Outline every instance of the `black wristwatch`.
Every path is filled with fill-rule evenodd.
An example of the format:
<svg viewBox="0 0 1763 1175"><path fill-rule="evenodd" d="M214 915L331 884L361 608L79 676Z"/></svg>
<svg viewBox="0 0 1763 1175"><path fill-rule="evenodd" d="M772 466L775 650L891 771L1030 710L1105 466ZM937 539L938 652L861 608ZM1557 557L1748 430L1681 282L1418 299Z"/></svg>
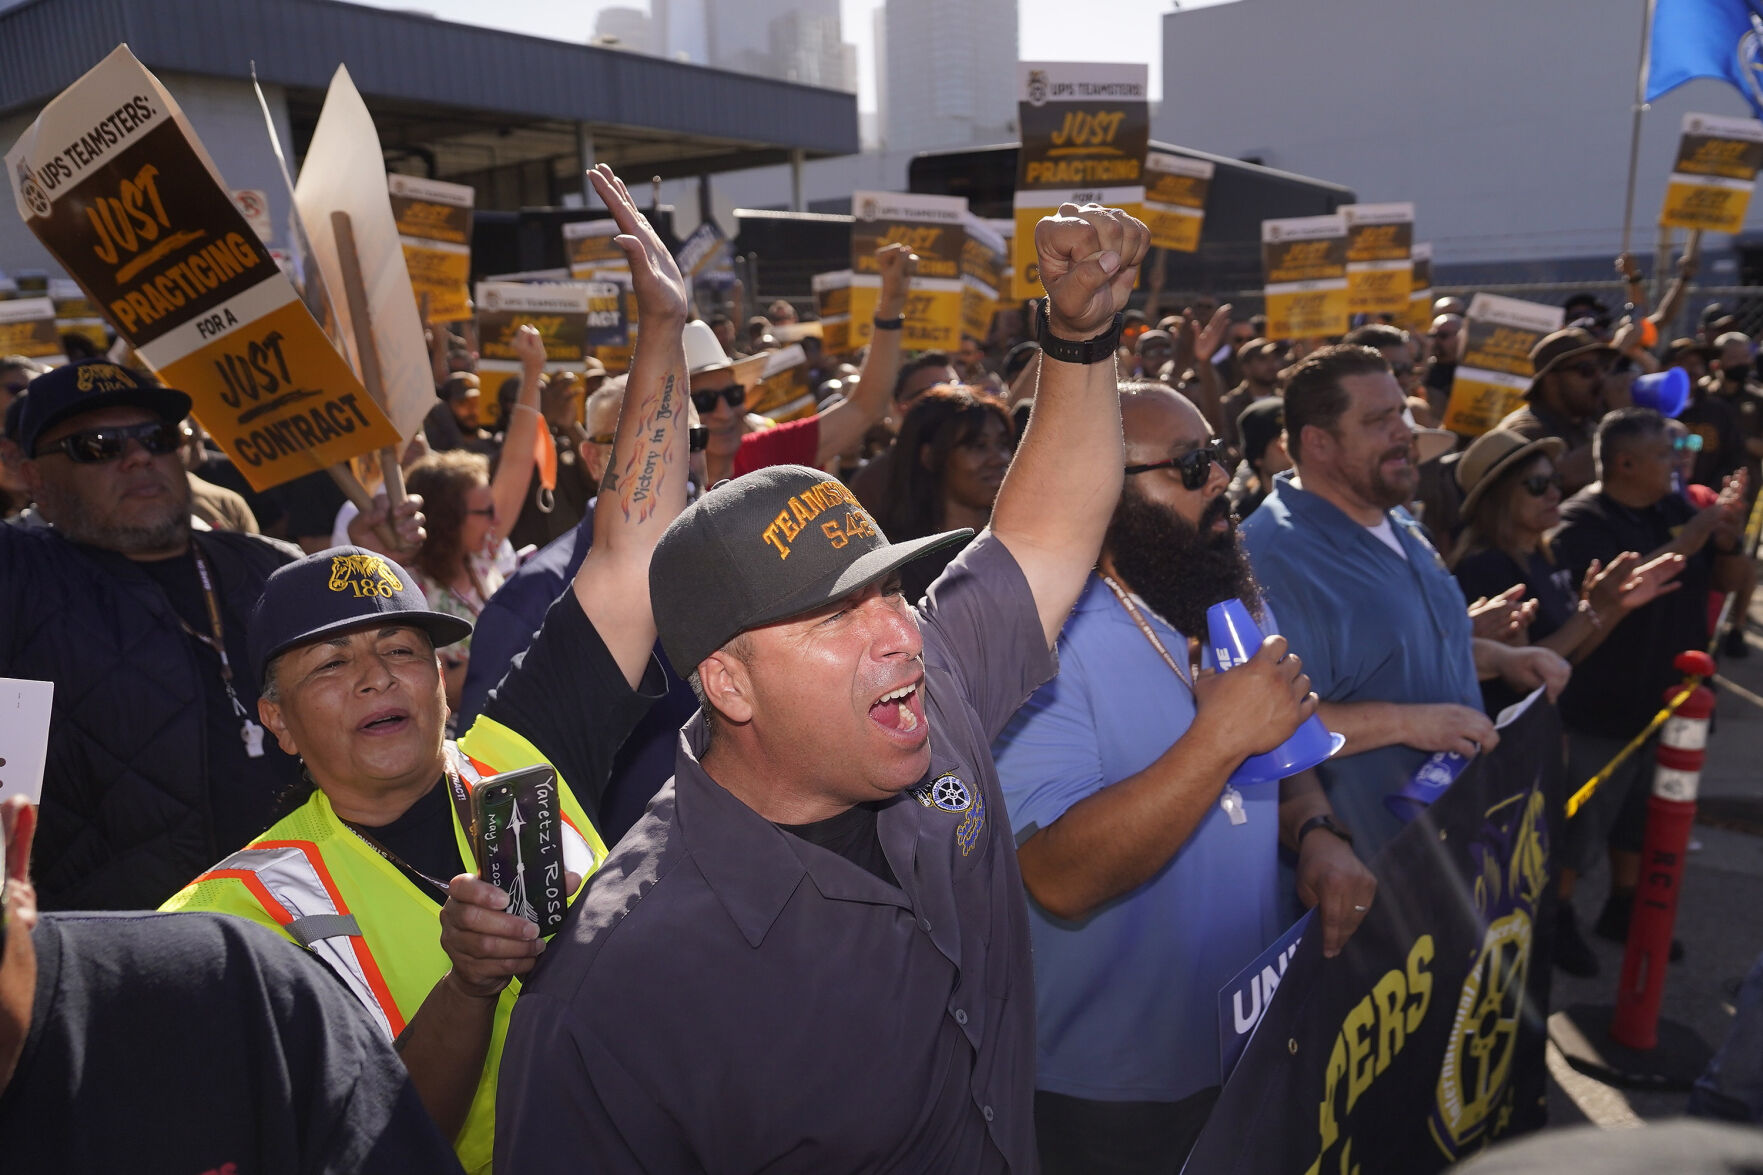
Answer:
<svg viewBox="0 0 1763 1175"><path fill-rule="evenodd" d="M1116 313L1108 330L1090 339L1079 342L1060 338L1052 335L1049 328L1047 299L1043 298L1037 301L1035 318L1037 341L1045 355L1060 362L1088 365L1112 359L1118 347L1123 323L1123 312Z"/></svg>
<svg viewBox="0 0 1763 1175"><path fill-rule="evenodd" d="M1354 838L1347 830L1336 823L1331 814L1320 814L1307 819L1298 829L1294 844L1300 848L1306 835L1314 830L1322 829L1334 835L1351 847Z"/></svg>
<svg viewBox="0 0 1763 1175"><path fill-rule="evenodd" d="M872 318L872 326L878 330L902 330L904 323L904 315L888 319L877 317Z"/></svg>

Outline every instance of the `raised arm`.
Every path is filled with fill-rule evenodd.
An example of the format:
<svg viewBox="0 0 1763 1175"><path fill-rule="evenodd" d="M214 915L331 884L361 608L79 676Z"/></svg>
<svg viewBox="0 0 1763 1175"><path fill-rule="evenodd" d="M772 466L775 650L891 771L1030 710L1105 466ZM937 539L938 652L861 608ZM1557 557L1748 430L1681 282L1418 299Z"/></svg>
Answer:
<svg viewBox="0 0 1763 1175"><path fill-rule="evenodd" d="M535 455L543 420L539 405L545 353L541 336L532 326L522 325L517 332L512 344L522 364L522 379L519 395L509 421L495 475L491 487L497 535L506 536L511 532L518 519L535 471Z"/></svg>
<svg viewBox="0 0 1763 1175"><path fill-rule="evenodd" d="M614 239L629 259L640 327L612 452L596 503L593 544L573 582L577 599L633 688L642 680L656 636L648 582L650 556L663 531L685 507L688 457L687 416L689 384L682 338L688 303L686 285L674 260L612 169L602 164L588 174L621 232Z"/></svg>
<svg viewBox="0 0 1763 1175"><path fill-rule="evenodd" d="M868 428L886 414L900 367L903 331L898 329L874 329L855 392L820 414L817 464L823 464L853 447ZM878 320L902 318L911 280L918 258L904 245L896 243L884 246L875 253L882 282L875 315Z"/></svg>
<svg viewBox="0 0 1763 1175"><path fill-rule="evenodd" d="M1015 557L1033 593L1048 646L1052 647L1096 559L1123 481L1124 454L1114 357L1090 364L1067 363L1043 354L1031 422L997 498L989 527ZM1119 209L1064 204L1055 216L1040 220L1035 237L1042 280L1048 292L1048 331L1057 338L1081 343L1111 330L1133 289L1148 245L1149 232L1141 222Z"/></svg>

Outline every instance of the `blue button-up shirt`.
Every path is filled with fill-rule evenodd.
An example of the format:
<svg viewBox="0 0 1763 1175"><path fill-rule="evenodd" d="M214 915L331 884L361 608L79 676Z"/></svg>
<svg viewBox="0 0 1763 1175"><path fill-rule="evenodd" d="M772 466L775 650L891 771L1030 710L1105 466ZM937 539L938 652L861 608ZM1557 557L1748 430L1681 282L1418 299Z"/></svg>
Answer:
<svg viewBox="0 0 1763 1175"><path fill-rule="evenodd" d="M1273 493L1241 527L1259 581L1318 696L1328 702L1454 703L1482 709L1473 656L1472 628L1460 589L1416 521L1401 507L1387 512L1405 559L1327 500L1295 486L1291 470L1275 476ZM1317 770L1336 813L1356 837L1356 850L1368 862L1402 827L1383 805L1384 797L1400 790L1429 753L1399 744L1329 760Z"/></svg>

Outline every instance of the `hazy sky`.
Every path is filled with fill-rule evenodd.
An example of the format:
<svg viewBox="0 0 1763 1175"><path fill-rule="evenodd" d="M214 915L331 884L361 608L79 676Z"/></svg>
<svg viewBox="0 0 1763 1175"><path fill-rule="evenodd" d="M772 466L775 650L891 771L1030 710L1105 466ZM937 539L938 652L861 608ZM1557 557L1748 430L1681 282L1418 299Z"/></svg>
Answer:
<svg viewBox="0 0 1763 1175"><path fill-rule="evenodd" d="M1175 7L1171 0L1019 0L1019 53L1023 60L1129 61L1139 59L1148 63L1151 97L1161 95L1161 16ZM446 20L497 27L512 31L585 43L592 35L598 10L610 6L647 7L647 0L501 0L492 7L479 0L360 0L380 7L426 11ZM872 13L882 0L841 0L844 39L858 46L861 109L874 109ZM1183 7L1195 7L1221 0L1183 0ZM739 0L713 0L718 3L735 3ZM1106 10L1106 20L1095 14Z"/></svg>

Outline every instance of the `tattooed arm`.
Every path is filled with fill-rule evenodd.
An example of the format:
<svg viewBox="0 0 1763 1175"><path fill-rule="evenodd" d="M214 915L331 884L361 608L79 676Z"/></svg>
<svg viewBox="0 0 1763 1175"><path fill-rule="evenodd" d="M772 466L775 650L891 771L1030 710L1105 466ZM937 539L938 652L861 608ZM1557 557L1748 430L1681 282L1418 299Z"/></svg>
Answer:
<svg viewBox="0 0 1763 1175"><path fill-rule="evenodd" d="M688 380L682 339L688 296L677 265L650 225L639 212L622 182L603 164L588 174L621 231L614 241L624 250L630 265L640 328L611 456L596 504L593 545L573 582L578 601L633 687L641 681L656 637L648 580L650 556L663 531L683 509L686 501Z"/></svg>

